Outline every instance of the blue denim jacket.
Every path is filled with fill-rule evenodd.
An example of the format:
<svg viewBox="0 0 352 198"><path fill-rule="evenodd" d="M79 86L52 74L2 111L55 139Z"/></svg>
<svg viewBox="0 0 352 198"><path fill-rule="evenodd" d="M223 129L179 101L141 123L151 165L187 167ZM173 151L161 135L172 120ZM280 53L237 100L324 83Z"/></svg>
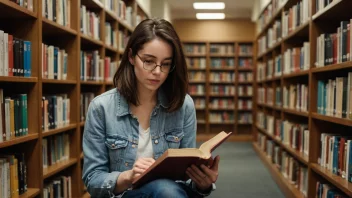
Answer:
<svg viewBox="0 0 352 198"><path fill-rule="evenodd" d="M116 184L117 179L121 172L131 169L136 159L138 145L139 131L139 124L137 118L133 117L126 100L115 88L98 96L90 103L85 124L83 138L84 165L83 166L83 179L88 191L92 197L111 197ZM152 112L150 120L150 133L153 145L154 159L158 158L169 148L194 148L196 145L196 114L192 98L188 94L181 109L169 114L166 110L168 104L167 99L161 90L159 91L157 104ZM185 183L196 190L194 185L189 181Z"/></svg>

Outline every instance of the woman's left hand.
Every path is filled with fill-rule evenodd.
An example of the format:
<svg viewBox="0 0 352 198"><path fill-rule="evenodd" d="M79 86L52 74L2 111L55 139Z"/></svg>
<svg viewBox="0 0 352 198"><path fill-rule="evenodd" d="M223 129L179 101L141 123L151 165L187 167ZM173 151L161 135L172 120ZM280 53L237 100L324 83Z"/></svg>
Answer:
<svg viewBox="0 0 352 198"><path fill-rule="evenodd" d="M218 165L220 160L220 156L216 156L213 163L211 167L208 167L202 164L199 169L197 166L193 165L186 170L186 174L191 178L193 182L195 182L197 188L202 191L206 191L208 189L212 186L212 183L215 183L218 177Z"/></svg>

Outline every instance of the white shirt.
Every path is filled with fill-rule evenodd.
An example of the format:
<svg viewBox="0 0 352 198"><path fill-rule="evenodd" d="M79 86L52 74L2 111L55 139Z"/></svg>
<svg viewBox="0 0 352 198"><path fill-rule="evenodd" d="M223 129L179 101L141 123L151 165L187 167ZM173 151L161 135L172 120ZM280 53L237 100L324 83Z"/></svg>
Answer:
<svg viewBox="0 0 352 198"><path fill-rule="evenodd" d="M153 150L151 138L150 133L150 128L149 128L145 130L139 125L139 138L137 154L136 159L141 158L139 157L148 158L153 158Z"/></svg>

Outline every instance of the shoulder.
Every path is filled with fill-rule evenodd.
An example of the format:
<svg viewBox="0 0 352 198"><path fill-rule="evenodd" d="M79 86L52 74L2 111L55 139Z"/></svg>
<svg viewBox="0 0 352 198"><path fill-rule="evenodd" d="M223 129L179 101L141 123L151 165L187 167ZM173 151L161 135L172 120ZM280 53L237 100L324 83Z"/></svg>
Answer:
<svg viewBox="0 0 352 198"><path fill-rule="evenodd" d="M190 113L194 111L195 111L194 101L193 100L189 94L186 94L185 99L183 104L182 109L184 109L186 113Z"/></svg>
<svg viewBox="0 0 352 198"><path fill-rule="evenodd" d="M120 97L120 93L118 92L116 88L115 88L113 89L112 89L101 94L95 97L91 102L92 103L94 103L96 105L103 105L110 102L119 97Z"/></svg>

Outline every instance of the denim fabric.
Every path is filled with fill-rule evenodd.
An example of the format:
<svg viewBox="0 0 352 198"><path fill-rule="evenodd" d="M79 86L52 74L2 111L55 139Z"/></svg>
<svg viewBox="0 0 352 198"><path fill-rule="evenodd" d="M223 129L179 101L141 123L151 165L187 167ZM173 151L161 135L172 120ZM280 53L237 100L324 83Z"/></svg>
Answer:
<svg viewBox="0 0 352 198"><path fill-rule="evenodd" d="M112 197L116 182L121 172L131 169L135 161L138 145L138 130L139 124L137 118L133 117L125 98L121 96L117 89L113 89L98 96L90 103L85 124L83 138L84 166L83 164L83 180L89 192L92 197ZM196 145L196 114L192 98L187 94L183 106L175 112L169 113L166 110L168 104L167 99L161 90L159 91L157 104L151 113L150 124L150 133L153 145L154 159L158 158L169 148L194 148ZM184 183L194 188L189 181Z"/></svg>

